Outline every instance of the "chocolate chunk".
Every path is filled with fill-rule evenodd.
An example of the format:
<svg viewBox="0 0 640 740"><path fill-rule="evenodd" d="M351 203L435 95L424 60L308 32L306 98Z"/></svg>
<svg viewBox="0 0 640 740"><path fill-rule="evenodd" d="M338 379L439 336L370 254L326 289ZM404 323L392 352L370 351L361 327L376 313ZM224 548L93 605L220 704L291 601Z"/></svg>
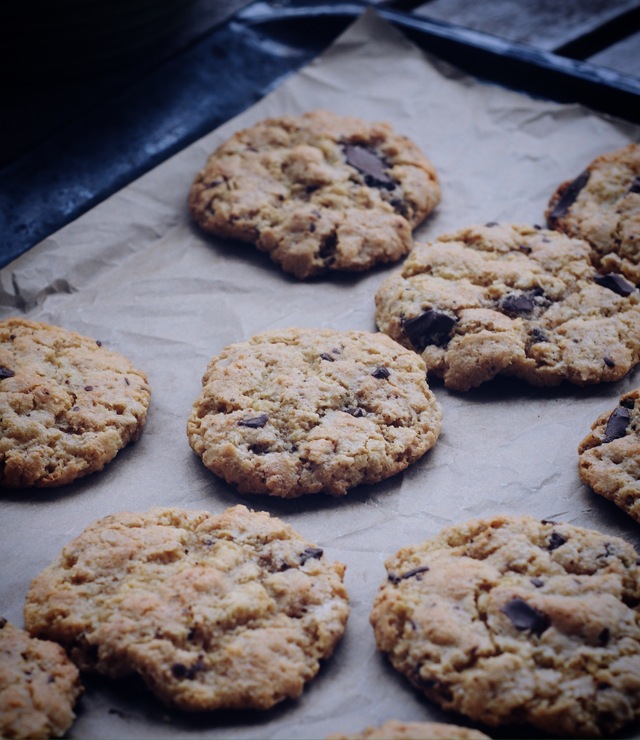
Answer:
<svg viewBox="0 0 640 740"><path fill-rule="evenodd" d="M358 407L349 407L344 409L344 412L349 414L356 418L360 418L365 416L365 412L362 408Z"/></svg>
<svg viewBox="0 0 640 740"><path fill-rule="evenodd" d="M609 417L606 426L603 439L603 443L608 443L614 440L625 436L630 422L631 416L630 410L622 406L618 406Z"/></svg>
<svg viewBox="0 0 640 740"><path fill-rule="evenodd" d="M336 360L328 353L324 353L324 352L320 354L321 359L331 362L333 362Z"/></svg>
<svg viewBox="0 0 640 740"><path fill-rule="evenodd" d="M420 575L425 572L429 571L429 566L419 566L404 573L399 575L391 573L390 572L388 576L388 580L392 583L396 584L403 580L410 579L408 578L417 577L420 581Z"/></svg>
<svg viewBox="0 0 640 740"><path fill-rule="evenodd" d="M337 234L333 232L324 237L321 243L318 254L319 256L325 263L330 264L334 261L337 247Z"/></svg>
<svg viewBox="0 0 640 740"><path fill-rule="evenodd" d="M380 187L387 189L393 189L396 185L390 176L385 172L386 164L379 156L369 149L365 147L357 145L347 144L344 148L347 163L361 172L365 177L365 181L369 186Z"/></svg>
<svg viewBox="0 0 640 740"><path fill-rule="evenodd" d="M601 286L607 288L617 294L623 296L627 296L634 292L635 288L632 284L625 280L621 275L614 273L609 273L604 275L597 275L593 278L596 283Z"/></svg>
<svg viewBox="0 0 640 740"><path fill-rule="evenodd" d="M12 370L3 366L0 366L0 380L6 379L14 376L15 372Z"/></svg>
<svg viewBox="0 0 640 740"><path fill-rule="evenodd" d="M550 625L550 620L546 615L531 606L523 599L516 597L501 608L501 611L509 618L516 629L523 631L529 631L538 636L542 634Z"/></svg>
<svg viewBox="0 0 640 740"><path fill-rule="evenodd" d="M323 548L308 547L299 555L300 565L304 565L309 559L320 559L323 555Z"/></svg>
<svg viewBox="0 0 640 740"><path fill-rule="evenodd" d="M527 255L531 254L532 250L533 249L529 246L524 244L518 245L518 249L523 253ZM545 239L542 240L545 241Z"/></svg>
<svg viewBox="0 0 640 740"><path fill-rule="evenodd" d="M566 543L567 539L558 533L558 532L553 531L549 539L548 548L550 550L554 550L558 548Z"/></svg>
<svg viewBox="0 0 640 740"><path fill-rule="evenodd" d="M390 373L389 369L383 366L378 366L372 374L374 378L381 379L386 379L390 377Z"/></svg>
<svg viewBox="0 0 640 740"><path fill-rule="evenodd" d="M253 417L248 417L245 419L239 421L237 425L252 428L260 428L264 427L267 423L269 419L268 415L263 413Z"/></svg>
<svg viewBox="0 0 640 740"><path fill-rule="evenodd" d="M93 386L91 385L86 385L85 387L84 385L84 390L88 392L93 390Z"/></svg>
<svg viewBox="0 0 640 740"><path fill-rule="evenodd" d="M536 327L531 330L530 337L532 343L544 342L548 341L548 337L545 331Z"/></svg>
<svg viewBox="0 0 640 740"><path fill-rule="evenodd" d="M540 588L544 585L544 581L541 579L537 577L531 577L530 581L536 588Z"/></svg>
<svg viewBox="0 0 640 740"><path fill-rule="evenodd" d="M578 196L580 192L586 185L591 173L587 170L582 173L574 180L569 184L560 198L549 214L547 219L549 224L553 227L558 219L565 215Z"/></svg>
<svg viewBox="0 0 640 740"><path fill-rule="evenodd" d="M487 227L494 227L500 224L497 223L499 222L493 221L489 222L488 222L484 225Z"/></svg>
<svg viewBox="0 0 640 740"><path fill-rule="evenodd" d="M207 669L205 665L199 657L198 659L192 666L187 666L181 663L175 663L172 667L172 673L175 678L180 680L185 679L192 680L198 671L201 671Z"/></svg>
<svg viewBox="0 0 640 740"><path fill-rule="evenodd" d="M403 321L403 328L414 348L420 352L429 345L442 346L447 344L451 337L451 333L458 320L437 310L429 309L418 316Z"/></svg>
<svg viewBox="0 0 640 740"><path fill-rule="evenodd" d="M632 182L627 192L630 193L636 193L640 194L640 176L636 176Z"/></svg>
<svg viewBox="0 0 640 740"><path fill-rule="evenodd" d="M600 633L598 637L599 642L601 646L606 646L610 639L610 630L607 628L603 628Z"/></svg>
<svg viewBox="0 0 640 740"><path fill-rule="evenodd" d="M602 359L607 367L611 368L615 367L615 362L610 358L606 356Z"/></svg>
<svg viewBox="0 0 640 740"><path fill-rule="evenodd" d="M499 306L502 311L508 314L514 314L518 315L523 314L528 314L533 311L535 304L533 298L529 295L523 293L519 294L511 293L504 296L500 301Z"/></svg>

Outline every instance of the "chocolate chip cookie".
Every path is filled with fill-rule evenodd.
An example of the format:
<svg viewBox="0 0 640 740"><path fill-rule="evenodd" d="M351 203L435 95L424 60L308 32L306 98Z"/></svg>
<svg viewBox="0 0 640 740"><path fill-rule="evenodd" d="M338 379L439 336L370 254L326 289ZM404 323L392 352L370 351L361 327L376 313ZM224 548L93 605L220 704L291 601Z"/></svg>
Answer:
<svg viewBox="0 0 640 740"><path fill-rule="evenodd" d="M379 649L388 655L390 663L433 702L490 726L530 725L558 737L594 737L611 734L640 717L640 567L635 547L621 539L572 525L506 515L454 524L426 542L402 549L386 561L388 578L380 587L370 618Z"/></svg>
<svg viewBox="0 0 640 740"><path fill-rule="evenodd" d="M78 478L100 470L127 444L138 439L145 424L150 397L150 391L146 375L132 366L127 358L102 346L100 342L56 326L15 317L0 321L0 486L7 488L52 487L69 483Z"/></svg>
<svg viewBox="0 0 640 740"><path fill-rule="evenodd" d="M548 225L569 235L583 238L591 244L593 264L601 271L620 273L636 285L640 285L640 145L633 143L622 148L601 155L591 162L575 179L562 183L551 197L545 213Z"/></svg>
<svg viewBox="0 0 640 740"><path fill-rule="evenodd" d="M415 354L380 333L292 328L261 333L247 341L228 346L209 363L202 381L204 387L196 400L187 425L188 440L207 468L242 491L288 498L323 492L337 497L358 484L378 482L406 468L435 444L441 429L441 408L426 382L425 363Z"/></svg>
<svg viewBox="0 0 640 740"><path fill-rule="evenodd" d="M431 243L418 243L402 265L381 284L376 295L376 320L380 329L405 346L421 354L432 377L441 377L447 387L464 392L499 375L516 376L534 385L552 386L564 381L580 385L619 380L640 361L640 291L618 273L597 274L589 261L590 246L583 240L571 238L556 231L520 225L490 223L443 235Z"/></svg>
<svg viewBox="0 0 640 740"><path fill-rule="evenodd" d="M612 501L640 523L640 387L621 395L617 408L605 412L596 419L589 434L583 439L578 448L579 460L578 470L580 479L597 493Z"/></svg>
<svg viewBox="0 0 640 740"><path fill-rule="evenodd" d="M74 662L84 671L93 671L115 678L137 673L162 701L188 711L233 708L268 709L284 699L297 697L320 668L320 661L330 656L344 631L349 610L343 579L345 568L341 563L328 561L321 548L308 541L279 519L238 505L217 516L204 511L160 508L144 513L118 513L99 520L64 547L59 557L33 580L25 603L25 623L31 634L55 640L65 646Z"/></svg>
<svg viewBox="0 0 640 740"><path fill-rule="evenodd" d="M390 720L377 727L368 727L359 732L344 734L332 734L326 740L489 740L488 736L480 731L447 723L429 722L406 722L395 720Z"/></svg>
<svg viewBox="0 0 640 740"><path fill-rule="evenodd" d="M46 738L62 736L75 720L74 706L82 691L78 670L68 658L61 646L53 642L32 637L25 631L14 626L5 619L0 618L0 737L5 738Z"/></svg>
<svg viewBox="0 0 640 740"><path fill-rule="evenodd" d="M385 122L370 123L355 117L342 117L330 112L318 110L298 116L286 116L264 120L235 134L212 154L193 182L188 199L190 214L204 231L223 237L250 243L266 253L285 271L303 279L332 271L363 271L378 264L398 261L411 247L412 231L435 207L440 199L440 187L435 170L414 142L396 132Z"/></svg>

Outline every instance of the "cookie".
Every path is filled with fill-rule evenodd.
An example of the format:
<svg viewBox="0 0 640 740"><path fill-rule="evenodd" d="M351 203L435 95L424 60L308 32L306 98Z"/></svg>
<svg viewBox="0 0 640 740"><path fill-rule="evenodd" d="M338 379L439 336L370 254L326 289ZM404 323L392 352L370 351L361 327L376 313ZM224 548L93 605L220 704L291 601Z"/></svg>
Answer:
<svg viewBox="0 0 640 740"><path fill-rule="evenodd" d="M427 722L406 722L395 720L390 720L377 727L368 727L359 732L344 734L334 734L328 737L327 740L490 740L487 735L479 731L447 723Z"/></svg>
<svg viewBox="0 0 640 740"><path fill-rule="evenodd" d="M202 380L203 388L196 400L187 425L188 440L207 468L244 493L266 494L286 498L322 492L335 496L342 495L358 484L378 482L406 468L435 444L441 429L441 408L426 382L425 365L419 357L380 333L292 328L261 333L247 341L228 346L210 361Z"/></svg>
<svg viewBox="0 0 640 740"><path fill-rule="evenodd" d="M27 632L14 626L5 619L0 618L0 734L1 738L46 738L62 736L75 720L74 705L82 690L77 668L67 657L63 649L55 643L31 637Z"/></svg>
<svg viewBox="0 0 640 740"><path fill-rule="evenodd" d="M125 357L102 346L100 342L59 327L17 318L0 320L0 485L7 488L52 487L69 483L78 478L100 470L127 444L138 439L145 424L150 396L146 375L133 367Z"/></svg>
<svg viewBox="0 0 640 740"><path fill-rule="evenodd" d="M640 567L636 550L622 539L570 524L506 515L454 524L426 542L402 549L386 561L388 577L379 590L370 616L378 648L389 656L390 663L433 702L489 726L531 726L559 737L593 737L612 733L640 717Z"/></svg>
<svg viewBox="0 0 640 740"><path fill-rule="evenodd" d="M355 117L342 117L330 112L318 110L300 115L266 119L236 133L210 156L191 186L188 201L191 216L204 231L222 237L250 243L268 254L284 271L302 279L333 271L362 271L379 264L397 261L410 250L413 229L422 222L440 201L440 187L434 167L411 140L396 133L387 122L370 123Z"/></svg>
<svg viewBox="0 0 640 740"><path fill-rule="evenodd" d="M322 660L330 656L344 631L349 611L347 595L343 582L345 565L327 560L322 550L277 518L236 505L219 515L173 508L157 508L145 513L117 513L97 521L62 549L61 555L32 581L25 604L25 625L33 635L58 640L81 669L116 678L136 673L163 702L187 711L239 708L268 709L282 700L299 696L305 683L315 676Z"/></svg>
<svg viewBox="0 0 640 740"><path fill-rule="evenodd" d="M591 487L595 492L612 501L640 523L640 387L621 395L617 408L605 412L596 419L589 434L582 440L578 448L578 468L580 480Z"/></svg>
<svg viewBox="0 0 640 740"><path fill-rule="evenodd" d="M491 223L443 235L433 242L417 244L401 267L383 281L376 294L376 320L379 328L400 343L422 354L431 377L440 377L450 389L466 391L500 375L516 376L536 386L553 386L565 381L579 385L617 381L640 361L640 291L618 274L597 275L589 261L589 247L585 241L571 238L556 231L520 225Z"/></svg>
<svg viewBox="0 0 640 740"><path fill-rule="evenodd" d="M585 239L591 246L593 263L600 271L620 273L636 285L640 285L640 144L632 144L597 157L573 180L562 183L552 195L545 213L548 225L569 235Z"/></svg>

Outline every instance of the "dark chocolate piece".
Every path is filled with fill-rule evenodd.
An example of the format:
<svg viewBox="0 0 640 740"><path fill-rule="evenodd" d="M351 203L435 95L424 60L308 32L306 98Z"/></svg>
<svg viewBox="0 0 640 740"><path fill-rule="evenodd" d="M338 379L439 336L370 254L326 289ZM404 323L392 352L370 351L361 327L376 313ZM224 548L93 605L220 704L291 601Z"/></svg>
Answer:
<svg viewBox="0 0 640 740"><path fill-rule="evenodd" d="M404 573L399 575L391 573L387 576L389 581L395 584L399 583L401 580L405 580L414 577L418 577L418 580L420 580L420 575L425 572L429 571L429 566L419 566Z"/></svg>
<svg viewBox="0 0 640 740"><path fill-rule="evenodd" d="M323 555L323 549L314 547L306 547L299 557L300 561L300 565L304 565L309 559L320 559Z"/></svg>
<svg viewBox="0 0 640 740"><path fill-rule="evenodd" d="M615 362L610 358L606 356L602 359L607 367L611 368L615 367Z"/></svg>
<svg viewBox="0 0 640 740"><path fill-rule="evenodd" d="M627 281L620 275L616 273L609 273L604 275L598 275L594 276L594 282L603 287L607 288L617 294L623 296L627 296L634 292L635 288L632 284Z"/></svg>
<svg viewBox="0 0 640 740"><path fill-rule="evenodd" d="M327 361L333 362L336 360L328 353L324 352L320 354L320 358Z"/></svg>
<svg viewBox="0 0 640 740"><path fill-rule="evenodd" d="M606 646L610 639L610 630L605 627L601 631L598 637L601 646Z"/></svg>
<svg viewBox="0 0 640 740"><path fill-rule="evenodd" d="M504 312L508 314L514 314L518 315L523 314L528 314L533 311L535 304L533 298L529 295L523 293L519 294L511 293L504 296L500 301L499 307Z"/></svg>
<svg viewBox="0 0 640 740"><path fill-rule="evenodd" d="M554 227L557 220L566 214L570 207L576 200L580 192L586 185L591 173L587 170L582 173L569 184L560 198L549 214L547 219L550 226Z"/></svg>
<svg viewBox="0 0 640 740"><path fill-rule="evenodd" d="M0 366L0 380L6 379L14 376L15 372L12 370L3 366Z"/></svg>
<svg viewBox="0 0 640 740"><path fill-rule="evenodd" d="M390 373L389 369L383 366L378 366L372 374L374 378L381 379L386 379L390 377Z"/></svg>
<svg viewBox="0 0 640 740"><path fill-rule="evenodd" d="M93 390L93 386L91 385L86 385L85 387L84 385L84 390L88 392Z"/></svg>
<svg viewBox="0 0 640 740"><path fill-rule="evenodd" d="M192 680L198 671L201 671L207 669L205 665L199 657L198 659L192 666L187 666L182 663L175 663L172 667L172 673L175 678L179 680L185 679Z"/></svg>
<svg viewBox="0 0 640 740"><path fill-rule="evenodd" d="M358 407L349 407L344 409L344 412L349 414L356 418L360 418L364 416L366 412L362 408Z"/></svg>
<svg viewBox="0 0 640 740"><path fill-rule="evenodd" d="M531 577L530 581L536 588L540 588L544 585L544 581L541 579L537 577Z"/></svg>
<svg viewBox="0 0 640 740"><path fill-rule="evenodd" d="M452 331L458 319L430 308L418 316L403 321L403 328L414 348L420 352L429 345L442 346L446 345L450 339Z"/></svg>
<svg viewBox="0 0 640 740"><path fill-rule="evenodd" d="M269 419L267 414L263 413L253 417L248 417L245 419L239 421L237 425L252 428L260 428L264 427L267 423Z"/></svg>
<svg viewBox="0 0 640 740"><path fill-rule="evenodd" d="M627 192L630 193L635 193L640 194L640 176L636 176L632 182Z"/></svg>
<svg viewBox="0 0 640 740"><path fill-rule="evenodd" d="M365 181L367 185L389 189L393 189L395 184L391 177L385 171L386 167L385 163L379 156L369 149L360 145L347 144L344 148L347 163L361 172L365 177Z"/></svg>
<svg viewBox="0 0 640 740"><path fill-rule="evenodd" d="M548 549L550 550L554 550L558 548L566 543L567 539L554 530L549 538Z"/></svg>
<svg viewBox="0 0 640 740"><path fill-rule="evenodd" d="M550 625L550 620L546 615L531 606L523 599L515 597L500 609L511 621L515 628L521 631L529 631L538 636L542 634Z"/></svg>
<svg viewBox="0 0 640 740"><path fill-rule="evenodd" d="M606 426L603 439L603 443L608 443L614 440L625 436L630 422L631 417L630 410L622 406L618 406L609 417Z"/></svg>
<svg viewBox="0 0 640 740"><path fill-rule="evenodd" d="M530 338L532 343L544 342L548 341L548 337L545 331L539 328L535 327L530 331Z"/></svg>

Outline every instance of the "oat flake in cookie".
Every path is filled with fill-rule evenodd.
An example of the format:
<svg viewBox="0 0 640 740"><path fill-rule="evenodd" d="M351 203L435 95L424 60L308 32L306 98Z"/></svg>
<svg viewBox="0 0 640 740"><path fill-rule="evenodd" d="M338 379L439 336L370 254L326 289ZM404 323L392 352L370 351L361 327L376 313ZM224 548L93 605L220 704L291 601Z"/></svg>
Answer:
<svg viewBox="0 0 640 740"><path fill-rule="evenodd" d="M154 509L146 513L118 513L99 520L63 548L61 555L32 582L25 605L25 623L32 634L59 641L82 670L93 671L115 678L137 673L162 701L188 711L228 708L267 709L287 698L296 698L319 670L320 661L330 656L344 631L349 610L343 579L345 567L340 563L328 561L322 550L277 518L236 505L220 515L172 508Z"/></svg>
<svg viewBox="0 0 640 740"><path fill-rule="evenodd" d="M192 217L203 230L221 237L247 242L268 253L283 270L301 279L331 271L363 271L378 264L398 261L411 247L412 231L435 207L440 199L440 188L434 168L412 141L396 132L385 122L370 123L355 117L342 117L326 111L314 111L301 115L267 119L236 133L213 153L195 179L189 194L189 207Z"/></svg>
<svg viewBox="0 0 640 740"><path fill-rule="evenodd" d="M621 539L572 525L508 515L465 522L447 528L428 541L402 549L386 561L388 577L379 590L370 616L379 649L388 655L390 663L433 702L490 726L530 725L558 737L595 737L611 734L640 718L640 568L635 547Z"/></svg>
<svg viewBox="0 0 640 740"><path fill-rule="evenodd" d="M210 361L203 378L203 390L195 402L187 427L189 442L206 467L245 493L267 494L287 498L322 492L338 496L357 484L378 482L406 468L435 444L441 429L441 408L427 385L425 363L415 354L380 333L293 328L260 333L246 342L230 345Z"/></svg>
<svg viewBox="0 0 640 740"><path fill-rule="evenodd" d="M581 442L578 449L578 468L580 479L597 493L613 502L640 523L640 387L621 395L617 408L605 412L596 419L589 434Z"/></svg>
<svg viewBox="0 0 640 740"><path fill-rule="evenodd" d="M619 272L635 284L640 286L640 144L632 144L597 157L575 179L562 183L552 196L545 214L549 226L570 235L583 238L591 244L593 264L602 272Z"/></svg>
<svg viewBox="0 0 640 740"><path fill-rule="evenodd" d="M138 439L145 424L150 397L150 391L145 374L133 367L127 358L108 349L95 340L56 326L15 318L0 321L0 486L6 488L51 487L69 483L78 478L102 469L127 444Z"/></svg>
<svg viewBox="0 0 640 740"><path fill-rule="evenodd" d="M63 736L75 719L74 706L82 691L78 669L68 658L61 646L53 642L32 637L25 631L14 626L5 619L0 618L0 737L13 739L28 738L46 738Z"/></svg>
<svg viewBox="0 0 640 740"><path fill-rule="evenodd" d="M590 246L583 240L571 238L556 231L520 225L491 224L466 228L428 243L418 243L400 268L383 281L376 295L376 320L380 329L405 346L421 354L432 377L442 377L447 387L464 392L502 374L518 377L534 385L553 386L565 381L578 385L618 381L640 361L640 291L619 274L597 274L589 260Z"/></svg>

